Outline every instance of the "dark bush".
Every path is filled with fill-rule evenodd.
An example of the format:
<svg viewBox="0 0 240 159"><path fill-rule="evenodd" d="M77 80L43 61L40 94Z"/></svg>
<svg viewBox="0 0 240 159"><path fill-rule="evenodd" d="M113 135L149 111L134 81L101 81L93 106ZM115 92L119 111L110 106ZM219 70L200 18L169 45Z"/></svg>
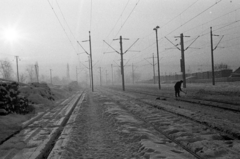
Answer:
<svg viewBox="0 0 240 159"><path fill-rule="evenodd" d="M11 82L6 82L4 83L0 83L0 109L4 110L8 113L12 113L25 114L30 112L28 101L25 97L19 95L20 91L19 93L18 86L19 86L18 83L14 82L10 83Z"/></svg>

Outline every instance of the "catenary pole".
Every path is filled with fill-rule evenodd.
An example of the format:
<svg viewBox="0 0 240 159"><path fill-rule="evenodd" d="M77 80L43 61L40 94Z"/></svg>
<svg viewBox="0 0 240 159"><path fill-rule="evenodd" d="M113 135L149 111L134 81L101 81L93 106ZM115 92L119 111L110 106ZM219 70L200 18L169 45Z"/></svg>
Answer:
<svg viewBox="0 0 240 159"><path fill-rule="evenodd" d="M16 61L17 73L17 79L19 83L19 75L18 62L18 56L14 56L16 57Z"/></svg>
<svg viewBox="0 0 240 159"><path fill-rule="evenodd" d="M112 77L112 86L113 84L113 64L111 64Z"/></svg>
<svg viewBox="0 0 240 159"><path fill-rule="evenodd" d="M90 61L90 55L88 56L89 68L89 77L90 81L89 79L90 88L92 88L92 83L91 80L92 82L91 73L91 61L90 63L91 59Z"/></svg>
<svg viewBox="0 0 240 159"><path fill-rule="evenodd" d="M120 39L112 39L115 40L119 40L120 42L120 52L119 52L116 50L110 45L105 41L103 41L115 51L119 54L120 54L121 58L120 66L121 68L122 82L122 86L124 92L125 90L125 86L124 75L124 71L123 58L123 54L125 54L128 50L129 52L129 49L140 39L137 39L124 53L123 51L122 44L122 40L130 40L127 38L122 38L122 36L120 36Z"/></svg>
<svg viewBox="0 0 240 159"><path fill-rule="evenodd" d="M91 82L92 88L92 92L94 92L94 88L93 79L93 73L92 60L92 55L91 42L91 33L89 30L89 39L90 53L90 57L91 71Z"/></svg>
<svg viewBox="0 0 240 159"><path fill-rule="evenodd" d="M102 86L102 82L101 73L101 67L99 67L100 73L100 86Z"/></svg>
<svg viewBox="0 0 240 159"><path fill-rule="evenodd" d="M213 37L212 31L212 27L210 27L210 33L211 47L211 56L212 70L212 84L215 85L215 78L214 65L214 61L213 48L213 40L212 35Z"/></svg>
<svg viewBox="0 0 240 159"><path fill-rule="evenodd" d="M186 81L185 66L185 61L184 50L185 52L184 47L184 42L183 33L180 34L181 44L181 66L183 81L183 87L186 88Z"/></svg>
<svg viewBox="0 0 240 159"><path fill-rule="evenodd" d="M123 59L123 54L122 41L122 36L120 36L120 48L121 62L121 67L122 81L122 86L124 92L125 90L125 85L124 76L124 72Z"/></svg>
<svg viewBox="0 0 240 159"><path fill-rule="evenodd" d="M78 69L76 65L76 80L78 84Z"/></svg>
<svg viewBox="0 0 240 159"><path fill-rule="evenodd" d="M38 64L36 62L35 66L35 70L37 81L38 83L39 81L39 77L38 72L39 68L38 70Z"/></svg>
<svg viewBox="0 0 240 159"><path fill-rule="evenodd" d="M51 85L52 83L52 69L50 69L50 73Z"/></svg>
<svg viewBox="0 0 240 159"><path fill-rule="evenodd" d="M155 26L157 27L152 30L155 30L156 34L156 41L157 53L158 67L158 81L159 91L161 89L160 78L160 65L159 61L160 63L159 58L159 54L158 41L158 34L157 29L161 28L159 26Z"/></svg>
<svg viewBox="0 0 240 159"><path fill-rule="evenodd" d="M134 66L132 62L132 81L134 85Z"/></svg>
<svg viewBox="0 0 240 159"><path fill-rule="evenodd" d="M155 63L154 58L154 52L153 55L153 74L154 78L153 79L155 85L155 65L154 61Z"/></svg>
<svg viewBox="0 0 240 159"><path fill-rule="evenodd" d="M107 75L107 69L106 72L106 86L107 84L107 77L108 73Z"/></svg>

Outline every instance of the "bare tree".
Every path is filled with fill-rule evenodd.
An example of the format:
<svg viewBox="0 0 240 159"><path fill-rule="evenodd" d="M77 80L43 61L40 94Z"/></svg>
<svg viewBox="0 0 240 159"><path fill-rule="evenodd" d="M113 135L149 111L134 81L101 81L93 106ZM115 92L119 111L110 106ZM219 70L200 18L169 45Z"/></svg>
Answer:
<svg viewBox="0 0 240 159"><path fill-rule="evenodd" d="M0 71L4 79L11 80L12 80L13 73L13 69L10 61L6 60L0 60Z"/></svg>
<svg viewBox="0 0 240 159"><path fill-rule="evenodd" d="M25 83L27 79L27 75L25 74L20 74L19 80L21 83Z"/></svg>
<svg viewBox="0 0 240 159"><path fill-rule="evenodd" d="M28 74L28 78L29 82L35 82L36 80L34 68L34 65L28 65L26 70Z"/></svg>

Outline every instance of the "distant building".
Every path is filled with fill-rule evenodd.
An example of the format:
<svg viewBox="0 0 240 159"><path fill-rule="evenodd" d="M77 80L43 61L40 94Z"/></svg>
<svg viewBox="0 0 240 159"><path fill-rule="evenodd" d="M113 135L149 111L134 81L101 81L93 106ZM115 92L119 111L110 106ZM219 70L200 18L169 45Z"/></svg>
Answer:
<svg viewBox="0 0 240 159"><path fill-rule="evenodd" d="M240 67L234 71L231 75L231 77L240 77Z"/></svg>

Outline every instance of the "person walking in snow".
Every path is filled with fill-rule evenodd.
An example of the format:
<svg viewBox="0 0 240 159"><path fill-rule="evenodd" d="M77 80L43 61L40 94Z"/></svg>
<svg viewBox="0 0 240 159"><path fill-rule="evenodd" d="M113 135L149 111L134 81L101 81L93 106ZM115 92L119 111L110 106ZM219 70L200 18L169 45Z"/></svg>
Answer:
<svg viewBox="0 0 240 159"><path fill-rule="evenodd" d="M181 86L181 84L184 82L181 80L175 83L177 84L174 85L175 93L175 97L180 97L180 91L182 91Z"/></svg>

